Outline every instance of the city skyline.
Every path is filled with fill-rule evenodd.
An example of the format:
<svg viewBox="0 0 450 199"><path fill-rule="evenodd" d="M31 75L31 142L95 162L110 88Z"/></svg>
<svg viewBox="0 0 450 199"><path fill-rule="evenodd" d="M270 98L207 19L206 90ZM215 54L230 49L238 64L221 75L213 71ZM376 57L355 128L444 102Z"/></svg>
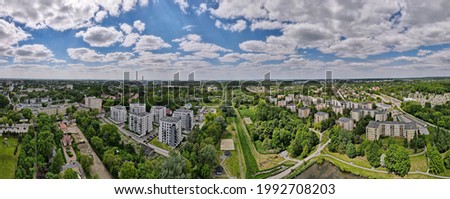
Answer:
<svg viewBox="0 0 450 199"><path fill-rule="evenodd" d="M0 78L55 79L121 79L124 72L139 72L138 79L153 80L171 80L178 71L180 81L188 80L188 75L195 71L195 80L264 79L266 73L270 72L270 79L324 79L325 71L332 70L334 79L433 77L450 76L450 15L447 10L450 2L438 1L428 4L416 1L402 1L398 0L351 3L331 0L318 3L309 1L195 1L179 0L157 1L140 0L108 1L37 1L30 6L27 1L1 1L0 18Z"/></svg>

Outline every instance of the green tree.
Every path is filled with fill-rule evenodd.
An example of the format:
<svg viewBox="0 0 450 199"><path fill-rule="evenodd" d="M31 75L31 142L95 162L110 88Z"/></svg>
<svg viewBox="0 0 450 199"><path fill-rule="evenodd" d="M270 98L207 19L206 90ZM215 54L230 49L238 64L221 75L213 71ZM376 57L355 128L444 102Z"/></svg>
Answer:
<svg viewBox="0 0 450 199"><path fill-rule="evenodd" d="M83 169L86 174L86 175L90 175L90 168L94 163L93 158L88 155L83 154L79 154L77 157L79 162L81 165Z"/></svg>
<svg viewBox="0 0 450 199"><path fill-rule="evenodd" d="M146 160L142 163L139 163L138 166L138 178L143 179L156 179L160 178L161 172L162 159L160 158L155 158L157 159L152 159Z"/></svg>
<svg viewBox="0 0 450 199"><path fill-rule="evenodd" d="M25 108L20 111L22 113L23 117L27 119L31 119L32 117L32 112L30 108Z"/></svg>
<svg viewBox="0 0 450 199"><path fill-rule="evenodd" d="M93 138L92 136L91 143L92 146L98 154L103 154L105 146L104 147L104 142L100 137L94 136Z"/></svg>
<svg viewBox="0 0 450 199"><path fill-rule="evenodd" d="M78 176L77 172L76 172L72 169L69 169L65 170L62 174L61 178L66 179L78 179Z"/></svg>
<svg viewBox="0 0 450 199"><path fill-rule="evenodd" d="M356 148L354 144L350 143L348 143L346 147L346 153L349 158L355 158L357 154L356 152Z"/></svg>
<svg viewBox="0 0 450 199"><path fill-rule="evenodd" d="M426 155L429 161L429 172L434 174L438 174L443 172L445 171L444 162L438 150L435 146L428 145Z"/></svg>
<svg viewBox="0 0 450 199"><path fill-rule="evenodd" d="M188 173L189 168L188 167L187 159L183 157L180 153L175 151L171 151L168 158L166 158L162 165L161 174L161 178L166 179L186 179L190 178L190 173Z"/></svg>
<svg viewBox="0 0 450 199"><path fill-rule="evenodd" d="M108 124L101 126L101 136L106 143L110 146L119 146L121 140L120 135L116 126L112 124Z"/></svg>
<svg viewBox="0 0 450 199"><path fill-rule="evenodd" d="M386 167L389 172L393 172L398 175L401 176L405 176L408 172L411 166L410 160L409 157L407 150L403 147L398 145L399 144L393 144L388 147L388 148L385 159Z"/></svg>
<svg viewBox="0 0 450 199"><path fill-rule="evenodd" d="M60 173L62 165L64 164L63 156L61 152L62 151L58 151L55 156L54 156L52 161L50 165L49 172L56 174Z"/></svg>
<svg viewBox="0 0 450 199"><path fill-rule="evenodd" d="M128 161L123 163L120 169L120 173L119 178L124 179L136 179L137 177L137 169L135 167L133 162L130 162Z"/></svg>
<svg viewBox="0 0 450 199"><path fill-rule="evenodd" d="M444 160L444 164L447 169L450 169L450 151L446 153Z"/></svg>
<svg viewBox="0 0 450 199"><path fill-rule="evenodd" d="M7 97L1 94L0 95L0 108L4 108L8 106L9 105L9 101Z"/></svg>
<svg viewBox="0 0 450 199"><path fill-rule="evenodd" d="M37 136L37 144L38 154L42 155L45 159L47 161L51 157L54 145L54 135L48 131L42 131L44 132L39 132Z"/></svg>
<svg viewBox="0 0 450 199"><path fill-rule="evenodd" d="M371 166L375 167L379 167L380 165L381 148L380 147L376 142L370 142L367 146L365 150L365 152L367 159L369 162Z"/></svg>

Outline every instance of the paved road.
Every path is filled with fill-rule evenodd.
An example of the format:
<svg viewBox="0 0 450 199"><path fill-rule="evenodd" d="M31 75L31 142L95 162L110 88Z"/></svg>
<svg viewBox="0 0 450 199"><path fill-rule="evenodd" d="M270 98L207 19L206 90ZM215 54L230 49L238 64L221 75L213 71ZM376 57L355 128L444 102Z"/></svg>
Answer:
<svg viewBox="0 0 450 199"><path fill-rule="evenodd" d="M294 166L289 169L287 169L284 171L280 173L270 177L267 179L280 179L288 175L297 168L309 160L320 155L321 151L329 144L331 140L328 140L328 141L317 149L314 153L307 157L302 160L299 160L291 158L287 156L284 157L289 160L295 161L297 162Z"/></svg>
<svg viewBox="0 0 450 199"><path fill-rule="evenodd" d="M137 135L121 127L116 125L117 126L118 130L125 135L125 136L130 137L135 141L141 144L148 146L154 150L157 153L163 156L168 157L169 157L169 151L158 147L149 143L144 143L145 139L143 138L138 137ZM104 118L101 118L99 119L105 123L112 124L115 124L109 120Z"/></svg>

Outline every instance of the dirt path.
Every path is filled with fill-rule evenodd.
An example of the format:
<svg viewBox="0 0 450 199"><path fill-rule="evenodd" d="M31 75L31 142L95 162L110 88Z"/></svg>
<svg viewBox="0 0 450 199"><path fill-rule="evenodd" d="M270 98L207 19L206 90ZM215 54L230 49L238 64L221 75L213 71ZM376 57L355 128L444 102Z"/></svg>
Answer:
<svg viewBox="0 0 450 199"><path fill-rule="evenodd" d="M77 126L70 126L69 129L70 130L75 133L79 136L75 141L81 143L78 143L78 149L79 147L81 153L84 154L90 155L93 157L94 163L90 168L91 174L97 174L100 179L111 179L113 178L100 159L94 151L84 135Z"/></svg>

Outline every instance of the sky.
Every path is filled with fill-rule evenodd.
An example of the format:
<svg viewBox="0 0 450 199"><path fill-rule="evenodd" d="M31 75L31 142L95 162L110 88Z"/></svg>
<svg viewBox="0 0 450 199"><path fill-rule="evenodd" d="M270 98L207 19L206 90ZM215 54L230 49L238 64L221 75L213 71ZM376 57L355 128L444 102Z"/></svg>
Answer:
<svg viewBox="0 0 450 199"><path fill-rule="evenodd" d="M297 0L152 0L0 0L0 78L77 79L121 79L124 72L130 72L133 78L136 71L147 80L170 80L179 71L180 80L186 80L188 75L194 71L196 80L262 79L270 71L272 79L312 79L325 77L325 71L333 71L334 78L388 78L450 76L450 0L375 0L369 1L325 0L321 1Z"/></svg>

